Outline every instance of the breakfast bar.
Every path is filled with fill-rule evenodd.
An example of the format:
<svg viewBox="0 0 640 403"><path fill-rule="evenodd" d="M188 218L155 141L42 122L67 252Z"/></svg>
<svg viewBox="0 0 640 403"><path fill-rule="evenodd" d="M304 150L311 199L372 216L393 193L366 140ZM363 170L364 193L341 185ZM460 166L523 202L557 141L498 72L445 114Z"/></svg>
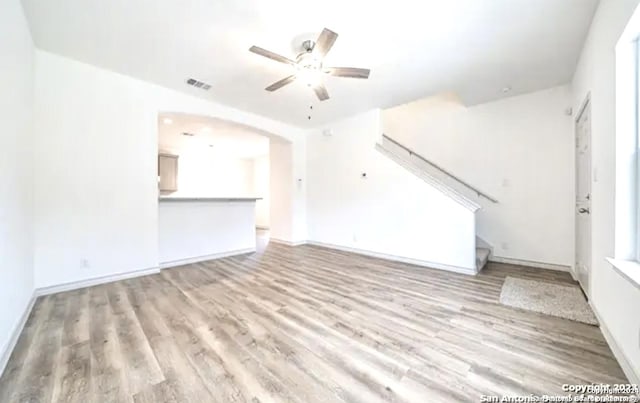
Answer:
<svg viewBox="0 0 640 403"><path fill-rule="evenodd" d="M255 221L255 203L260 198L242 197L159 197L159 253L160 267L165 268L223 257L253 252L256 248Z"/></svg>

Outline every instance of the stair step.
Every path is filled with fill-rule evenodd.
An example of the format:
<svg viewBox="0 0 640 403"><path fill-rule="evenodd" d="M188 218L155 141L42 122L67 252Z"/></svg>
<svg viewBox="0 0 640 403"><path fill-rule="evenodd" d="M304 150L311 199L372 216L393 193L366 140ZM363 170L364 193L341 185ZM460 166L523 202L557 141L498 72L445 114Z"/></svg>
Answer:
<svg viewBox="0 0 640 403"><path fill-rule="evenodd" d="M486 248L478 247L476 249L476 266L478 271L482 270L482 269L486 264L489 258L490 253L491 253L490 249Z"/></svg>

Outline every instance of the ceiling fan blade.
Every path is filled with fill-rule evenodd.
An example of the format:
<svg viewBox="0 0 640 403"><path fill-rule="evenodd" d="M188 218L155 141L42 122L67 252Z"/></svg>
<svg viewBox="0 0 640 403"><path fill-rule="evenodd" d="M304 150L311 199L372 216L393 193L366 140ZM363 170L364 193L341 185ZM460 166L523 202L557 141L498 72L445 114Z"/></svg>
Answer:
<svg viewBox="0 0 640 403"><path fill-rule="evenodd" d="M281 88L286 85L292 82L296 79L296 75L292 75L276 82L265 88L265 90L266 90L271 92Z"/></svg>
<svg viewBox="0 0 640 403"><path fill-rule="evenodd" d="M317 40L313 50L315 52L320 56L323 57L327 54L335 42L338 36L338 34L326 28L324 28Z"/></svg>
<svg viewBox="0 0 640 403"><path fill-rule="evenodd" d="M314 90L319 100L322 101L329 99L329 95L326 88L324 84L320 84L316 86L315 85Z"/></svg>
<svg viewBox="0 0 640 403"><path fill-rule="evenodd" d="M271 59L285 64L295 65L294 61L278 54L256 46L252 46L249 50L250 51L257 54Z"/></svg>
<svg viewBox="0 0 640 403"><path fill-rule="evenodd" d="M356 78L365 79L369 78L370 70L368 69L349 67L331 67L325 70L325 72L333 76L342 77Z"/></svg>

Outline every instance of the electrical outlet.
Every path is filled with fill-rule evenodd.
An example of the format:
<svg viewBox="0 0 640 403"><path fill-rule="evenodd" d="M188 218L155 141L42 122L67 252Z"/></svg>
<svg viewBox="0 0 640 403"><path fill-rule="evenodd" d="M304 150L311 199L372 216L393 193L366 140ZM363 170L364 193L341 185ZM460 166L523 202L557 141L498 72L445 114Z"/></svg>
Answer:
<svg viewBox="0 0 640 403"><path fill-rule="evenodd" d="M358 240L358 238L356 234L354 233L352 238L354 243L356 243Z"/></svg>
<svg viewBox="0 0 640 403"><path fill-rule="evenodd" d="M90 266L88 259L84 258L80 261L81 268L86 269L88 269Z"/></svg>
<svg viewBox="0 0 640 403"><path fill-rule="evenodd" d="M509 249L509 244L506 242L502 242L501 245L501 249L506 251L507 250Z"/></svg>

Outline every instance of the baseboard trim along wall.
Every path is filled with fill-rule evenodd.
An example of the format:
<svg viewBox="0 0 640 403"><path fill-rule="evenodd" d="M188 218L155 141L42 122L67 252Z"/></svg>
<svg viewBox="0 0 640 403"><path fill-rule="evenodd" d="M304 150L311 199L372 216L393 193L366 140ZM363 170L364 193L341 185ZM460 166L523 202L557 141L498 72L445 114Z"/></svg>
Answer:
<svg viewBox="0 0 640 403"><path fill-rule="evenodd" d="M6 346L5 350L1 352L0 359L0 375L3 373L12 353L23 330L29 316L38 297L57 293L79 289L112 282L159 273L161 269L165 269L181 265L232 256L255 252L255 248L246 249L192 258L173 262L166 262L157 267L150 268L112 275L92 278L75 282L71 282L52 286L37 288L34 292L17 325L13 330L9 341Z"/></svg>
<svg viewBox="0 0 640 403"><path fill-rule="evenodd" d="M156 267L133 271L111 275L92 278L75 282L71 282L47 287L37 288L35 292L37 296L41 296L88 287L142 276L159 273L160 269Z"/></svg>
<svg viewBox="0 0 640 403"><path fill-rule="evenodd" d="M540 262L525 260L510 258L495 256L491 255L489 259L490 262L509 264L529 267L545 269L559 271L567 272L571 273L571 267L567 266Z"/></svg>
<svg viewBox="0 0 640 403"><path fill-rule="evenodd" d="M92 278L75 282L71 282L52 286L37 288L35 292L36 297L93 286L122 280L159 273L161 269L166 269L172 267L209 260L249 253L255 252L255 248L244 249L221 253L184 259L178 261L164 262L157 267L139 270L111 275Z"/></svg>
<svg viewBox="0 0 640 403"><path fill-rule="evenodd" d="M459 273L469 275L476 275L478 272L476 268L467 268L448 265L426 261L402 257L395 255L380 253L367 250L320 242L314 241L307 241L306 244L353 253L381 259L410 264L423 267Z"/></svg>
<svg viewBox="0 0 640 403"><path fill-rule="evenodd" d="M290 241L282 239L270 237L268 241L283 244L289 246L298 246L303 245L309 243L309 241Z"/></svg>
<svg viewBox="0 0 640 403"><path fill-rule="evenodd" d="M194 257L172 261L160 263L159 268L162 270L167 269L173 267L179 266L211 260L250 253L253 253L257 250L254 248L248 248L244 249L214 254Z"/></svg>
<svg viewBox="0 0 640 403"><path fill-rule="evenodd" d="M600 314L593 304L591 300L589 300L589 304L599 323L601 331L604 337L626 376L631 384L640 384L640 374L635 373L635 372L629 361L626 357L610 332Z"/></svg>
<svg viewBox="0 0 640 403"><path fill-rule="evenodd" d="M11 336L2 353L0 357L0 375L2 375L10 358L32 310L36 300L37 300L37 296L34 291L31 297L30 301L25 308L20 319L12 331Z"/></svg>

